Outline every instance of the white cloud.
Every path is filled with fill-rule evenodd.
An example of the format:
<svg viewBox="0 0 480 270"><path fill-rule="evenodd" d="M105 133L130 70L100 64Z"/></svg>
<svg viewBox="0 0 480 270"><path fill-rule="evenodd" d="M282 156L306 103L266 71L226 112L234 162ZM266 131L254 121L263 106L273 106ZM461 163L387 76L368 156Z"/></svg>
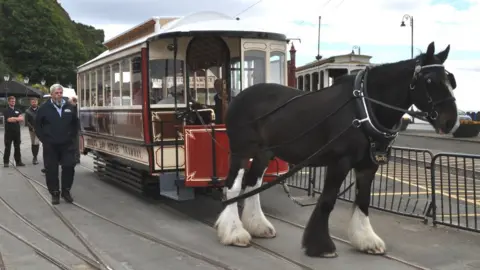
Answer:
<svg viewBox="0 0 480 270"><path fill-rule="evenodd" d="M447 44L451 44L451 51L475 51L480 54L480 0L470 0L471 6L468 10L457 10L452 6L445 4L431 6L431 0L364 0L360 1L352 0L297 0L286 3L275 0L264 0L239 16L244 20L250 20L263 27L286 33L288 37L301 37L302 43L296 42L297 56L313 60L316 53L318 16L322 15L322 22L321 41L331 43L344 43L354 45L404 46L406 50L401 53L393 50L386 60L374 52L364 52L373 56L372 63L397 61L409 56L408 51L410 44L410 29L408 20L404 29L399 26L404 14L414 15L414 47L425 51L430 41L435 41L437 52L444 49ZM463 109L480 109L480 105L475 104L475 100L480 100L480 89L476 90L476 80L480 75L480 60L469 60L453 59L447 61L446 65L449 70L456 74L458 86L456 93L458 102ZM98 24L94 26L105 30L106 40L134 26L129 24ZM259 1L257 0L232 0L231 10L216 10L232 16ZM321 54L326 57L336 54L344 54L350 51L322 49ZM300 25L293 23L303 21L311 26ZM159 10L161 16L167 16L172 14L163 14ZM144 19L148 18L151 14L146 14ZM415 48L414 54L419 53Z"/></svg>

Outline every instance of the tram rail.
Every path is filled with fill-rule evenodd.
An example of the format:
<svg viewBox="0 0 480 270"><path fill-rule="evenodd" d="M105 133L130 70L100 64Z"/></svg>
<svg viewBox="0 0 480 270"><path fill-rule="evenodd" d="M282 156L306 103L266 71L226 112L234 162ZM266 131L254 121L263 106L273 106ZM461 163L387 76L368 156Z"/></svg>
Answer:
<svg viewBox="0 0 480 270"><path fill-rule="evenodd" d="M100 252L82 236L80 232L59 210L49 203L47 199L36 189L35 184L46 190L48 189L44 184L22 172L19 168L14 167L17 172L28 182L39 196L51 207L53 212L60 218L69 229L72 228L72 233L77 237L81 237L84 241L80 240L83 244L87 243L86 247L94 257L96 261L90 259L86 255L66 244L40 228L23 215L17 211L2 198L0 198L1 202L23 222L25 223L35 231L54 243L58 245L80 259L85 262L94 269L103 270L113 269L105 261L100 255ZM137 236L186 255L202 261L220 269L229 270L234 269L222 262L211 258L182 246L160 238L153 236L117 222L73 201L73 205L79 209L111 224L121 228ZM70 270L72 269L60 260L50 255L45 251L41 249L18 234L0 224L0 228L19 240L31 248L42 257L56 266L63 270ZM81 166L84 168L93 171L90 167Z"/></svg>

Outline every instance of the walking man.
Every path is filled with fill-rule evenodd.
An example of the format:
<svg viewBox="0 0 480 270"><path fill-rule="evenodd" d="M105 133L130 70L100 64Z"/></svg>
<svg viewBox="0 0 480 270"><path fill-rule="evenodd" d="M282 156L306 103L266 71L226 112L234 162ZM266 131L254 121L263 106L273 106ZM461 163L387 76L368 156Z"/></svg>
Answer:
<svg viewBox="0 0 480 270"><path fill-rule="evenodd" d="M31 140L31 149L33 157L32 163L35 165L38 164L37 155L38 157L40 142L35 132L35 121L38 108L38 99L36 98L31 98L30 101L31 106L26 110L25 115L26 117L25 122L27 127L28 127Z"/></svg>
<svg viewBox="0 0 480 270"><path fill-rule="evenodd" d="M16 99L13 95L7 98L8 102L8 106L4 112L5 125L4 134L4 141L5 147L3 159L4 163L4 167L9 167L10 154L11 150L12 141L14 146L14 157L16 166L26 166L21 160L20 143L21 143L20 122L24 121L23 117L19 109L15 107Z"/></svg>
<svg viewBox="0 0 480 270"><path fill-rule="evenodd" d="M74 141L78 131L79 123L77 115L72 105L63 99L63 87L59 84L55 84L50 87L51 99L45 102L38 110L35 125L35 131L43 146L43 158L46 171L46 180L48 189L52 197L52 204L59 204L60 196L67 202L72 203L73 199L70 193L74 178L75 156L75 149ZM62 168L61 173L61 194L60 192L58 175L59 171L59 164Z"/></svg>

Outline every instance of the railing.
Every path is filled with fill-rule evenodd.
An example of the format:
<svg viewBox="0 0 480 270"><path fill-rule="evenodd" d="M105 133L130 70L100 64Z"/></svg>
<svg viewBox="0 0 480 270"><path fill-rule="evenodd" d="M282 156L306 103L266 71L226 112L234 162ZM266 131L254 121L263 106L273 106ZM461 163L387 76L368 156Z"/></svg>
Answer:
<svg viewBox="0 0 480 270"><path fill-rule="evenodd" d="M467 155L440 153L434 156L429 150L398 147L393 147L390 163L380 167L372 184L370 207L393 213L423 219L426 224L431 218L433 225L440 224L472 231L480 232L480 197L476 197L480 192L480 155ZM326 176L326 168L305 168L295 175L287 180L287 184L291 187L307 190L307 196L314 196L321 193ZM354 173L352 170L347 176L340 190L341 194L338 198L347 201L355 200Z"/></svg>
<svg viewBox="0 0 480 270"><path fill-rule="evenodd" d="M463 229L480 232L480 214L478 211L480 208L480 197L477 197L480 192L480 155L474 155L441 153L436 155L432 161L432 165L431 186L433 195L432 199L435 207L432 208L432 220L433 224L440 224Z"/></svg>

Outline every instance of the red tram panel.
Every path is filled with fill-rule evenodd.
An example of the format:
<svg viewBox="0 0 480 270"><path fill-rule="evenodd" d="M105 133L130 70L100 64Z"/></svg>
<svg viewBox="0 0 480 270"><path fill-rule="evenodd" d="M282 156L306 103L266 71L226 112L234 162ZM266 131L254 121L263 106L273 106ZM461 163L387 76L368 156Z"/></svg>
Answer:
<svg viewBox="0 0 480 270"><path fill-rule="evenodd" d="M225 125L216 125L214 134L215 142L212 139L212 129L208 127L193 125L184 125L185 152L185 186L190 187L199 187L208 186L213 175L213 151L212 142L215 146L216 177L223 181L227 176L229 168L229 143ZM276 178L276 174L280 175L288 172L289 168L288 163L276 158L269 163L264 180L266 183Z"/></svg>

